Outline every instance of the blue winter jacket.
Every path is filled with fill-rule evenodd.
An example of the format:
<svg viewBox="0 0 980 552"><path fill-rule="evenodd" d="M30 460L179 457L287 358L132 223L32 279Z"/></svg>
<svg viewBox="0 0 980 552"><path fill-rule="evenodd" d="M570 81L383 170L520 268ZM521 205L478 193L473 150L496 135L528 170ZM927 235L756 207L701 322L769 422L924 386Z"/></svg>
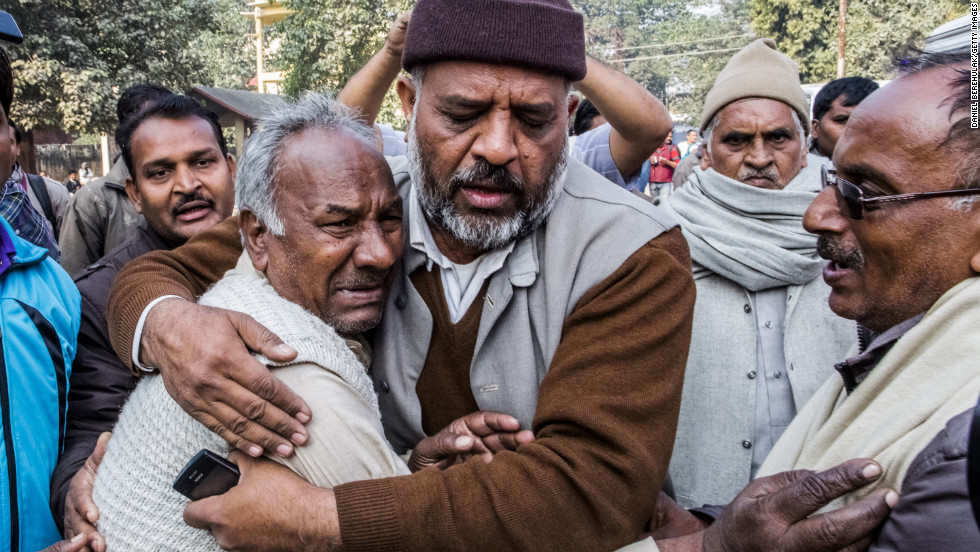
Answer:
<svg viewBox="0 0 980 552"><path fill-rule="evenodd" d="M0 231L7 232L17 249L11 266L0 275L0 421L0 538L0 552L36 552L61 539L49 507L49 484L63 443L69 377L80 321L80 296L71 279L59 265L47 256L47 251L17 237L7 222L0 216Z"/></svg>

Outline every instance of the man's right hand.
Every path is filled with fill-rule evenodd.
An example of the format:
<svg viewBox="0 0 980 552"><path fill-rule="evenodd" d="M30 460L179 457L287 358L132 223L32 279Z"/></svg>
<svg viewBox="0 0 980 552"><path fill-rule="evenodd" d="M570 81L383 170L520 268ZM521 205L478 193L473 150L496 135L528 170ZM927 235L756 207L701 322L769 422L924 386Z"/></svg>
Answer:
<svg viewBox="0 0 980 552"><path fill-rule="evenodd" d="M302 445L308 440L308 432L304 424L310 421L311 411L305 402L272 374L266 366L251 356L250 351L255 351L276 362L289 362L298 354L271 332L245 314L205 306L179 299L168 299L157 304L148 312L140 342L140 361L159 370L168 392L187 413L235 447L254 457L260 456L264 448L286 458L293 452L293 444Z"/></svg>
<svg viewBox="0 0 980 552"><path fill-rule="evenodd" d="M877 479L881 473L881 466L868 459L854 459L820 473L804 470L781 473L756 480L746 487L703 534L703 552L760 552L765 551L854 552L867 550L872 538L872 532L888 515L898 500L897 492L884 489L876 490L863 499L840 509L816 515L812 514L832 501Z"/></svg>
<svg viewBox="0 0 980 552"><path fill-rule="evenodd" d="M407 31L411 16L411 11L407 11L400 14L390 29L385 44L385 49L391 56L396 57L400 60L402 55L407 34Z"/></svg>
<svg viewBox="0 0 980 552"><path fill-rule="evenodd" d="M63 547L67 546L69 550L74 550L77 538L81 537L88 548L82 547L82 551L105 552L106 546L104 539L96 530L96 524L99 518L99 511L93 500L93 490L97 471L106 450L111 434L107 432L100 435L94 450L83 466L72 478L66 498L64 517L65 536L71 539L70 544L60 543L54 545Z"/></svg>

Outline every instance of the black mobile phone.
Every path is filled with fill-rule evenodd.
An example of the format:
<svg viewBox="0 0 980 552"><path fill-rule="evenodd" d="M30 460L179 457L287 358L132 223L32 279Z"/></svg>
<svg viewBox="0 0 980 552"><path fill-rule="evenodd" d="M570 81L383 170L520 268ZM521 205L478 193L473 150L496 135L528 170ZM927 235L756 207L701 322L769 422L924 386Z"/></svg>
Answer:
<svg viewBox="0 0 980 552"><path fill-rule="evenodd" d="M178 492L192 500L197 500L225 493L239 482L240 472L236 465L225 458L207 449L202 449L188 462L175 479L172 487Z"/></svg>
<svg viewBox="0 0 980 552"><path fill-rule="evenodd" d="M4 40L20 44L24 40L21 32L13 17L6 11L0 10L0 40Z"/></svg>

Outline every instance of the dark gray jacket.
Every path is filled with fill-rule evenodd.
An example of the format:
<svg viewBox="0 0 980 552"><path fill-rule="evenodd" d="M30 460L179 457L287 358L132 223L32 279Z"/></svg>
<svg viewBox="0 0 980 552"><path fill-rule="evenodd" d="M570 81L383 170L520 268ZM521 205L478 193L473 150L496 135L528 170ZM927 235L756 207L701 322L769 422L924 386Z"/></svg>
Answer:
<svg viewBox="0 0 980 552"><path fill-rule="evenodd" d="M107 322L107 303L111 286L118 272L131 260L151 251L170 248L168 244L154 231L141 222L134 236L91 266L75 276L74 281L81 295L82 312L76 357L73 362L69 384L68 405L64 448L51 479L51 509L58 526L62 530L66 494L71 479L92 452L101 433L112 430L122 406L137 383L130 369L119 360L110 343Z"/></svg>
<svg viewBox="0 0 980 552"><path fill-rule="evenodd" d="M910 466L902 485L899 502L871 547L869 552L908 551L975 552L980 549L980 534L972 513L967 484L967 455L970 425L972 414L972 408L951 419L943 430L919 454Z"/></svg>

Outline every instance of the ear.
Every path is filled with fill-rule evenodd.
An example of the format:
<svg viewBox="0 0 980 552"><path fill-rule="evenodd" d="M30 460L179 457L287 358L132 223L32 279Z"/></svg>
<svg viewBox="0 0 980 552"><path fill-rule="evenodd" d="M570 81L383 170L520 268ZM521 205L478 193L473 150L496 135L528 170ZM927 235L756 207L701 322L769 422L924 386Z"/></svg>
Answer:
<svg viewBox="0 0 980 552"><path fill-rule="evenodd" d="M580 105L581 99L577 94L570 94L568 97L568 115L570 120L572 119L579 105Z"/></svg>
<svg viewBox="0 0 980 552"><path fill-rule="evenodd" d="M704 144L703 149L702 157L700 165L703 171L708 169L711 165L711 157L710 148L708 144Z"/></svg>
<svg viewBox="0 0 980 552"><path fill-rule="evenodd" d="M412 122L414 114L414 110L416 98L416 89L412 80L408 76L400 75L397 80L396 86L396 90L400 100L403 114L407 121Z"/></svg>
<svg viewBox="0 0 980 552"><path fill-rule="evenodd" d="M970 260L970 267L974 273L980 273L980 205L974 205L972 214L973 218L973 228L974 242L977 248Z"/></svg>
<svg viewBox="0 0 980 552"><path fill-rule="evenodd" d="M808 161L808 151L806 147L805 148L806 142L804 136L804 147L801 148L801 162L800 169L807 167Z"/></svg>
<svg viewBox="0 0 980 552"><path fill-rule="evenodd" d="M239 226L243 239L245 248L248 253L254 268L263 273L267 270L269 261L269 252L268 250L270 235L267 228L257 218L254 212L248 209L240 210L239 217Z"/></svg>
<svg viewBox="0 0 980 552"><path fill-rule="evenodd" d="M138 214L143 214L140 192L132 177L130 176L126 178L125 185L126 194L135 207Z"/></svg>
<svg viewBox="0 0 980 552"><path fill-rule="evenodd" d="M237 172L237 162L234 157L230 153L226 155L226 160L230 173L232 181L234 182L236 178Z"/></svg>

